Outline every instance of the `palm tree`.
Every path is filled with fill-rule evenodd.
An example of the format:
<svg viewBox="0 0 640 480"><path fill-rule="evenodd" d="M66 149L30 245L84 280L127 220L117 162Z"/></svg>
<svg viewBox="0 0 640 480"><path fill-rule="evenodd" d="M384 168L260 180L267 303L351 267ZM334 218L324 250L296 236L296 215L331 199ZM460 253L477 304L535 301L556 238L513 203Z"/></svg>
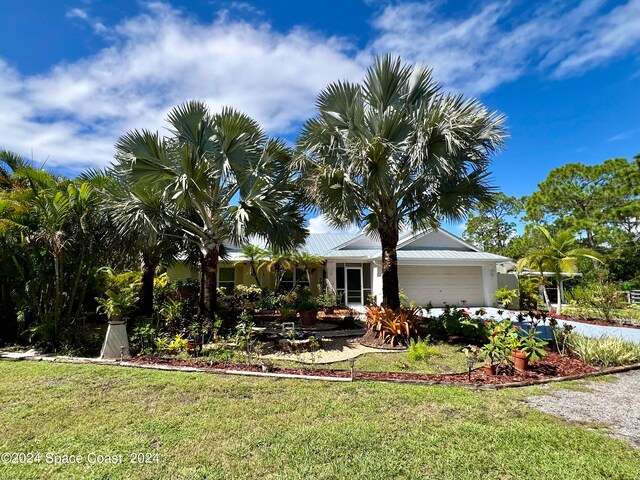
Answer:
<svg viewBox="0 0 640 480"><path fill-rule="evenodd" d="M162 191L155 184L147 185L133 182L126 173L117 171L108 176L113 180L105 185L103 207L114 225L118 235L128 248L133 249L140 254L142 280L138 304L140 315L149 316L153 314L154 281L159 263L172 263L178 253L181 238L168 221L170 206Z"/></svg>
<svg viewBox="0 0 640 480"><path fill-rule="evenodd" d="M408 226L416 231L437 226L442 219L458 220L481 202L489 201L492 190L487 183L489 158L505 144L504 116L486 109L479 101L458 95L442 94L428 67L403 65L400 59L389 55L375 59L374 65L368 69L363 83L338 82L329 85L317 98L318 116L306 122L298 140L299 156L298 166L306 183L308 193L333 226L363 225L366 233L377 235L381 241L383 270L383 303L394 310L400 307L396 250L401 226Z"/></svg>
<svg viewBox="0 0 640 480"><path fill-rule="evenodd" d="M260 247L253 245L249 244L242 247L242 255L246 258L250 268L251 275L255 280L258 287L262 288L262 286L258 275L258 271L261 265L266 259L267 251Z"/></svg>
<svg viewBox="0 0 640 480"><path fill-rule="evenodd" d="M263 269L272 274L274 279L274 291L278 291L285 274L288 271L292 271L295 267L295 261L292 259L294 254L290 251L279 251L275 249L271 249L266 252L266 259L259 265L258 270L259 271Z"/></svg>
<svg viewBox="0 0 640 480"><path fill-rule="evenodd" d="M202 102L190 101L171 110L168 116L171 136L167 138L146 130L127 132L116 144L120 164L130 169L134 177L144 185L154 183L172 203L171 219L187 240L198 246L201 253L201 266L203 282L203 297L201 301L206 319L212 319L216 310L216 291L218 262L226 244L245 245L251 235L263 237L270 245L280 248L292 248L304 241L303 217L292 182L293 175L288 167L291 160L289 149L279 140L268 139L257 123L248 116L228 107L213 115Z"/></svg>
<svg viewBox="0 0 640 480"><path fill-rule="evenodd" d="M573 276L578 272L578 259L583 258L589 258L596 262L603 263L603 259L600 254L592 250L580 247L573 233L568 231L560 231L553 237L545 227L537 226L544 238L545 245L530 252L527 256L520 259L517 265L519 271L529 269L540 273L542 280L544 272L553 272L558 288L558 293L556 313L560 314L562 310L563 284L566 275Z"/></svg>
<svg viewBox="0 0 640 480"><path fill-rule="evenodd" d="M310 275L318 269L323 267L325 262L325 258L321 256L308 253L304 251L298 251L294 254L292 259L298 269L299 268L305 274L310 286L311 284L311 280Z"/></svg>

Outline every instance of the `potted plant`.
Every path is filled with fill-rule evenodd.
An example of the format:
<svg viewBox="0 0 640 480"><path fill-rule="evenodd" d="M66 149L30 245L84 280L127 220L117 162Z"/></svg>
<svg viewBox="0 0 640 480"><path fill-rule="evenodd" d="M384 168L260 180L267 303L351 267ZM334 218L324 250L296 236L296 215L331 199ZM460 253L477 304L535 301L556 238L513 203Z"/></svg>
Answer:
<svg viewBox="0 0 640 480"><path fill-rule="evenodd" d="M295 304L296 311L300 313L300 321L301 325L311 326L317 322L317 310L318 304L312 296L309 288L305 287L298 292Z"/></svg>
<svg viewBox="0 0 640 480"><path fill-rule="evenodd" d="M118 291L109 289L104 293L108 296L106 298L100 297L95 297L98 304L97 312L104 312L107 316L109 323L113 324L122 323L125 315L133 311L139 296L131 289L126 288Z"/></svg>
<svg viewBox="0 0 640 480"><path fill-rule="evenodd" d="M529 361L535 361L546 355L545 346L549 343L539 338L540 332L531 328L525 336L518 333L518 327L514 327L516 337L511 340L510 350L514 366L518 371L525 371L528 369Z"/></svg>
<svg viewBox="0 0 640 480"><path fill-rule="evenodd" d="M318 306L322 308L325 314L333 314L337 303L336 293L328 288L327 288L318 295L317 300Z"/></svg>

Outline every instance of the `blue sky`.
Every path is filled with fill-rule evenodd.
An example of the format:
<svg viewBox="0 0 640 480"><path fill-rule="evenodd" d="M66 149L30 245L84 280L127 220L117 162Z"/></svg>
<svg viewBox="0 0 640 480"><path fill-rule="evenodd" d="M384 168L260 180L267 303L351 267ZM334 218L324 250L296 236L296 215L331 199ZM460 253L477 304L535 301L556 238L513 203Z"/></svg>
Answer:
<svg viewBox="0 0 640 480"><path fill-rule="evenodd" d="M631 157L640 152L640 0L609 2L600 0L532 2L391 2L371 0L279 1L228 2L203 0L163 2L76 0L4 0L0 24L0 148L13 150L56 171L73 174L89 166L106 165L111 159L116 138L131 128L162 129L166 113L172 106L194 97L205 100L215 109L230 104L254 116L270 134L293 140L301 123L312 114L315 97L326 84L337 79L359 80L374 55L391 51L411 62L424 62L434 67L434 75L447 89L478 97L488 106L506 113L510 135L507 148L493 161L494 184L510 195L527 195L554 167L570 162L597 163L612 157Z"/></svg>

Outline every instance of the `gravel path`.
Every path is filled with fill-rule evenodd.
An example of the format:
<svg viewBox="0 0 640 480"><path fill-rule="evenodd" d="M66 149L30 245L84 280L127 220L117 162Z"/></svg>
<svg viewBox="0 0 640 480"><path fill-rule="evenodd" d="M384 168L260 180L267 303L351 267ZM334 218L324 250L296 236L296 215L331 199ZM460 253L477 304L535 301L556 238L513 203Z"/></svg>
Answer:
<svg viewBox="0 0 640 480"><path fill-rule="evenodd" d="M630 441L635 447L640 448L640 369L615 375L616 382L592 381L585 381L580 383L590 391L584 392L563 389L550 391L547 395L529 397L525 402L530 406L551 414L563 417L571 421L598 423L604 423L612 436Z"/></svg>

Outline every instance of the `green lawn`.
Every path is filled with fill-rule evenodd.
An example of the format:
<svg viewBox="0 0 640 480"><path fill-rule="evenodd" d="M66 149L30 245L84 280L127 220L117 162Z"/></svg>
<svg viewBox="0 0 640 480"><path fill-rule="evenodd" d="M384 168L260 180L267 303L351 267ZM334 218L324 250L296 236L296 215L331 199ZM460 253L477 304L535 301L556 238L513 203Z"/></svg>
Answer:
<svg viewBox="0 0 640 480"><path fill-rule="evenodd" d="M123 454L123 465L0 465L1 479L40 478L46 479L269 478L378 478L522 479L526 478L591 479L640 479L640 451L580 425L565 422L525 407L520 400L541 390L526 389L491 392L475 392L460 388L367 383L344 384L263 379L79 365L23 362L0 362L0 452L50 452L61 455ZM129 465L129 452L158 452L159 464Z"/></svg>

